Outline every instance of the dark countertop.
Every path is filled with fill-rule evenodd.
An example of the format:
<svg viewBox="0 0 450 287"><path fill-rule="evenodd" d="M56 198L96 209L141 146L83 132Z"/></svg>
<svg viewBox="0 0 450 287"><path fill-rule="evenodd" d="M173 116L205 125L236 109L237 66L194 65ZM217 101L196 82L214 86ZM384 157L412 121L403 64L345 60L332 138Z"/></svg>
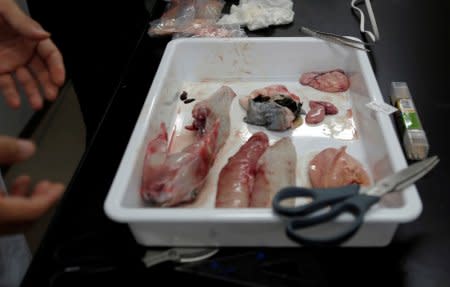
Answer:
<svg viewBox="0 0 450 287"><path fill-rule="evenodd" d="M263 254L266 258L278 263L270 267L280 274L277 280L284 278L285 286L334 286L340 283L350 286L447 286L450 279L448 268L450 261L450 226L447 221L450 216L450 194L445 187L450 168L449 138L446 134L449 130L450 97L446 87L450 79L449 67L450 61L450 31L448 23L442 23L449 15L449 5L447 1L394 0L390 1L373 1L373 6L381 34L381 39L370 54L373 67L381 90L387 101L391 81L407 81L431 145L430 155L439 155L441 162L435 170L417 184L423 204L423 212L417 220L400 226L391 244L383 248L314 249L310 248L284 249L278 248L224 248L215 258L245 254ZM124 284L131 286L147 286L155 281L170 285L178 283L211 283L217 286L222 286L220 281L173 271L173 264L168 263L146 270L139 261L146 249L136 244L126 225L114 223L104 215L103 203L112 181L168 40L146 37L145 27L141 27L143 34L138 43L119 86L110 98L106 112L60 205L23 282L23 286L49 286L52 279L55 286L78 286L83 283ZM350 1L303 0L295 2L296 19L294 24L249 34L253 36L298 36L297 29L301 25L323 31L359 36L357 19L352 15L349 5ZM270 280L261 280L264 276L260 268L250 260L247 265L234 267L244 271L247 282L265 282L252 286L269 286ZM90 267L84 272L59 275L63 267L78 264ZM276 281L273 286L284 286Z"/></svg>

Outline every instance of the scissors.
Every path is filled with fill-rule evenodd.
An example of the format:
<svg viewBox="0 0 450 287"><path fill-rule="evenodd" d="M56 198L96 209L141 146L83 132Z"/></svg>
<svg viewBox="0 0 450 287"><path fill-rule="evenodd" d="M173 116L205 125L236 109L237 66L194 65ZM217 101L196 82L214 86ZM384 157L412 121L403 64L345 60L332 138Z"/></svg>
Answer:
<svg viewBox="0 0 450 287"><path fill-rule="evenodd" d="M408 167L394 174L388 176L379 181L374 185L367 188L356 185L350 185L342 187L325 189L311 189L299 187L287 187L280 190L274 197L272 203L274 212L280 215L294 218L287 221L286 234L292 240L303 245L316 246L329 246L340 245L350 238L356 233L363 223L365 214L369 210L371 206L380 201L381 197L389 192L405 188L412 184L429 172L439 161L437 155L411 165ZM344 213L348 213L353 214L354 218L350 225L345 227L333 236L317 238L302 236L297 230L308 227L314 226L331 221ZM291 207L282 204L283 201L303 197L313 198L311 202L303 205ZM328 207L330 207L327 211L315 214L318 211L322 211Z"/></svg>

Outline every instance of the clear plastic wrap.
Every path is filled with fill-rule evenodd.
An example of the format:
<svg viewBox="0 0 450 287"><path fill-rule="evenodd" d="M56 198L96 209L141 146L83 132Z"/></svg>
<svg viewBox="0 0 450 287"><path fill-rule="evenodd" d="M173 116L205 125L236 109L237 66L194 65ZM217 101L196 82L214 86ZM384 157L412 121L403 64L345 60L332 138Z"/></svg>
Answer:
<svg viewBox="0 0 450 287"><path fill-rule="evenodd" d="M205 21L203 22L198 22L192 23L185 27L180 29L180 32L174 34L174 38L193 37L211 37L220 38L241 37L245 37L247 36L244 30L238 25L220 25L213 22L209 22Z"/></svg>
<svg viewBox="0 0 450 287"><path fill-rule="evenodd" d="M160 19L155 20L150 23L149 34L151 36L159 36L172 34L178 31L178 27L194 20L195 18L195 13L194 0L172 0L168 5L166 10Z"/></svg>
<svg viewBox="0 0 450 287"><path fill-rule="evenodd" d="M176 33L186 33L186 35L199 34L202 33L192 33L192 31L203 30L207 29L211 30L215 29L218 35L221 34L229 34L225 29L218 27L214 28L210 25L214 25L220 17L225 3L223 0L172 0L168 5L166 12L158 19L150 23L149 36L157 36L168 35Z"/></svg>
<svg viewBox="0 0 450 287"><path fill-rule="evenodd" d="M196 15L195 18L200 19L207 19L216 21L220 18L225 2L222 0L194 0L194 6Z"/></svg>

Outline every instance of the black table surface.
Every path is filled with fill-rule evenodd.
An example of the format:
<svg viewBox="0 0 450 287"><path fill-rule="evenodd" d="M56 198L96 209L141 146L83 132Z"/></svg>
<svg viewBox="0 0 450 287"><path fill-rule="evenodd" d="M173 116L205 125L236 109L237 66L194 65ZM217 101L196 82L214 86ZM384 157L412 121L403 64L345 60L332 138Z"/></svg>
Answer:
<svg viewBox="0 0 450 287"><path fill-rule="evenodd" d="M277 281L265 280L264 270L251 263L245 264L246 278L234 283L175 271L170 262L146 270L140 260L146 249L136 243L126 225L113 222L104 215L103 204L152 81L168 39L148 37L145 33L146 27L142 27L142 34L119 86L111 97L101 123L76 172L23 281L23 286L78 286L83 283L94 283L135 286L147 286L151 284L208 283L220 286L246 284L254 286L333 286L340 283L350 286L448 286L450 279L450 223L450 193L446 186L450 160L448 131L449 132L450 97L448 93L450 58L449 54L450 30L444 19L448 19L450 9L447 1L393 0L389 1L372 1L381 36L369 55L375 74L384 97L387 101L391 81L405 81L409 85L431 146L430 154L439 156L441 161L437 168L417 184L423 204L423 212L417 220L400 226L391 244L382 248L224 248L216 255L217 259L245 254L258 254L279 264L271 265L279 274ZM350 10L350 1L304 0L295 2L295 20L293 24L249 33L250 36L299 37L298 28L304 26L326 31L360 37L357 20ZM80 266L86 268L84 272L61 273L64 266ZM162 11L161 3L157 3L154 17Z"/></svg>

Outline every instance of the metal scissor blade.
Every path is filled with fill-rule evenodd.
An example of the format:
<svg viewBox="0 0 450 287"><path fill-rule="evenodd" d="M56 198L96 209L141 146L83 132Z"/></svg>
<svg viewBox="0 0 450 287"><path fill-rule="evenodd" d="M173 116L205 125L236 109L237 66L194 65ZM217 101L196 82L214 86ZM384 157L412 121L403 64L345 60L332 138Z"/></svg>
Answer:
<svg viewBox="0 0 450 287"><path fill-rule="evenodd" d="M400 190L407 187L412 184L425 175L435 167L439 161L438 156L434 156L419 162L415 163L404 169L379 181L371 188L367 192L367 194L381 196L386 193L392 191L396 190Z"/></svg>

